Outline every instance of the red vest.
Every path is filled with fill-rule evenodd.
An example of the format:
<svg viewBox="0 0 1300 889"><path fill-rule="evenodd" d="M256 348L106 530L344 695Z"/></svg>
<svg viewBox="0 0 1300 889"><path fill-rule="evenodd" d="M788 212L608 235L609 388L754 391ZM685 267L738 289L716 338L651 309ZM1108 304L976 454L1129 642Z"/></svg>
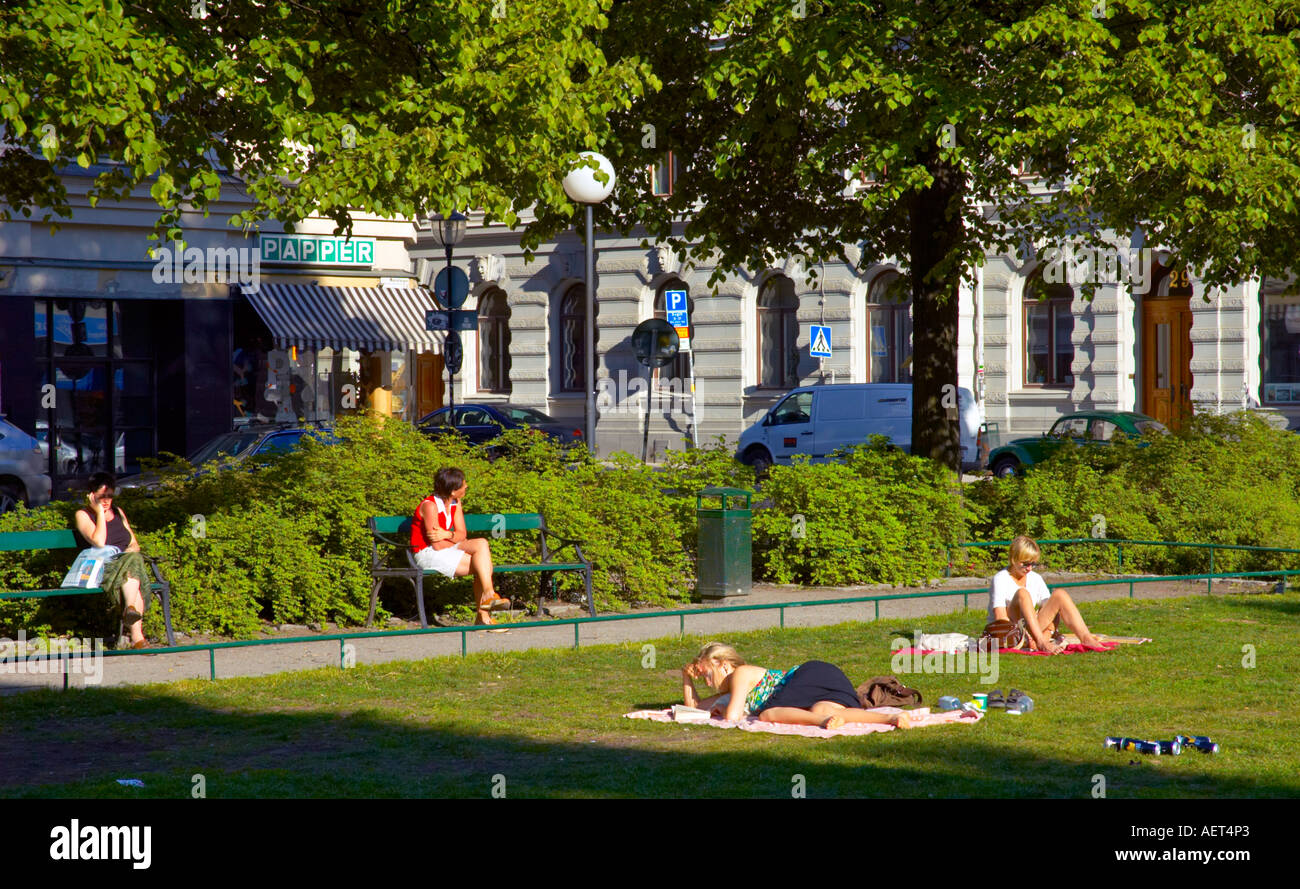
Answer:
<svg viewBox="0 0 1300 889"><path fill-rule="evenodd" d="M425 502L433 503L437 519L438 526L444 530L454 530L454 519L458 504L452 503L446 515L439 509L433 495L429 495L418 505L413 518L411 529L411 549L413 553L418 553L432 544L426 540L423 529L423 521L420 510Z"/></svg>

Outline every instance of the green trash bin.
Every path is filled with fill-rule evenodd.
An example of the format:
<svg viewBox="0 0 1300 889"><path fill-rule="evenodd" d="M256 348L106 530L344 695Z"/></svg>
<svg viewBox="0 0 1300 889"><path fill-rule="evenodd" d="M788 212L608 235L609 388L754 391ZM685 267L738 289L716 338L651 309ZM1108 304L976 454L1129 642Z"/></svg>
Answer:
<svg viewBox="0 0 1300 889"><path fill-rule="evenodd" d="M702 598L711 599L750 595L752 585L751 540L751 492L735 488L711 487L700 491L697 497L698 536L697 591ZM716 497L720 500L719 508L705 508L703 500ZM743 507L729 508L729 501L743 497Z"/></svg>

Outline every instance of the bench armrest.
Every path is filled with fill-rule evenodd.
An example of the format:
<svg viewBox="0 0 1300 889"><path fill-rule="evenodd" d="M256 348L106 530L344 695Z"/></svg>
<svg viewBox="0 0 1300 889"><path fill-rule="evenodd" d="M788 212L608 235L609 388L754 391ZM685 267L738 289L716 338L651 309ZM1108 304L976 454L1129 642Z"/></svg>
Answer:
<svg viewBox="0 0 1300 889"><path fill-rule="evenodd" d="M159 566L160 558L146 554L141 551L141 556L149 565L152 573L156 582L169 587L169 582L163 575Z"/></svg>
<svg viewBox="0 0 1300 889"><path fill-rule="evenodd" d="M584 554L582 550L582 541L574 538L570 538L555 534L548 531L546 535L549 553L572 546L580 560L589 563L591 562ZM548 544L553 540L559 542L559 545L552 548Z"/></svg>

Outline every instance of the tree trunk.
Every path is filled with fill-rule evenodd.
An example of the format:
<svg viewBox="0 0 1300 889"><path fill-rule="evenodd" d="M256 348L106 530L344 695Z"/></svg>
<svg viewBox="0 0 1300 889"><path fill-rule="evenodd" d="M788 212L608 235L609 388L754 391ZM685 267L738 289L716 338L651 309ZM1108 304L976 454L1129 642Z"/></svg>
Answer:
<svg viewBox="0 0 1300 889"><path fill-rule="evenodd" d="M962 171L942 161L936 152L925 160L935 179L930 187L913 198L910 209L910 256L913 309L913 389L912 454L931 458L959 472L961 462L957 365L960 257L964 235L961 212L965 189Z"/></svg>

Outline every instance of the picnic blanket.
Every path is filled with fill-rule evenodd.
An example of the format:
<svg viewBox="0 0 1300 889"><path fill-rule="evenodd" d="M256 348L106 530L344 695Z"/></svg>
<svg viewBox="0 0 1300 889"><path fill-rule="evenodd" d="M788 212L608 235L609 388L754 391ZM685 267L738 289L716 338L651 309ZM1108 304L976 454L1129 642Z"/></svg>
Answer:
<svg viewBox="0 0 1300 889"><path fill-rule="evenodd" d="M1100 634L1095 634L1097 639L1103 643L1130 644L1141 644L1152 641L1150 637L1123 636L1118 636L1098 633ZM1076 644L1080 641L1077 636L1073 634L1065 634L1064 638L1067 644Z"/></svg>
<svg viewBox="0 0 1300 889"><path fill-rule="evenodd" d="M1108 651L1118 647L1120 643L1114 642L1103 642L1101 649L1090 649L1076 642L1076 643L1066 645L1062 654L1086 653L1096 651ZM938 655L949 657L954 656L947 653L911 647L892 650L890 655L895 656L900 654L921 656ZM1018 654L1052 656L1049 652L1003 648L998 651L1002 654ZM973 659L975 654L962 653Z"/></svg>
<svg viewBox="0 0 1300 889"><path fill-rule="evenodd" d="M738 728L745 731L820 738L827 738L845 735L863 735L896 730L893 725L868 723L848 723L837 729L829 730L816 726L764 722L753 716L737 721L712 718L706 722L694 723L679 723L683 725L705 725L723 729ZM909 713L913 728L952 723L973 724L983 718L984 714L955 711L931 713L928 707L905 711L894 707L880 707L870 711L884 714ZM671 708L662 710L639 710L624 714L624 718L643 719L659 722L674 722Z"/></svg>

